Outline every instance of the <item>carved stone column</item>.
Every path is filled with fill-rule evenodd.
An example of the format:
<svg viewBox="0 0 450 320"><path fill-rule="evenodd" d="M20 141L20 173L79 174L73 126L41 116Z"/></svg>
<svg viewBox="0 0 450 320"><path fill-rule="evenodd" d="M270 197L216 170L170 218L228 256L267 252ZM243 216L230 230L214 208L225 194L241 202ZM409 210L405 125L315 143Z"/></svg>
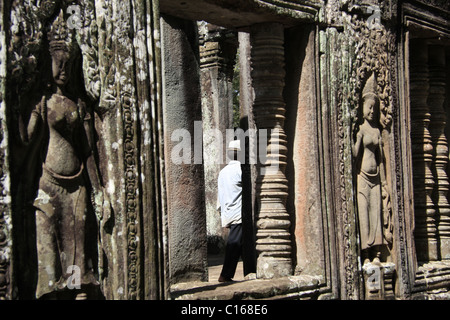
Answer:
<svg viewBox="0 0 450 320"><path fill-rule="evenodd" d="M285 72L284 43L284 29L281 24L273 23L266 23L252 26L251 31L252 50L251 54L252 60L252 76L255 95L253 109L260 142L263 137L263 129L267 129L267 150L262 150L259 142L258 156L261 163L261 156L267 153L267 161L259 166L256 184L256 194L259 210L257 219L256 248L258 253L257 266L257 278L271 278L289 275L292 271L291 250L290 217L286 209L286 201L288 193L288 184L284 173L286 165L286 136L284 132L285 108L283 93Z"/></svg>
<svg viewBox="0 0 450 320"><path fill-rule="evenodd" d="M435 177L436 185L433 194L433 200L435 204L436 212L436 218L438 222L438 229L440 253L441 259L450 259L450 205L447 197L450 185L446 170L448 162L448 142L445 134L446 116L444 108L445 94L445 79L446 75L445 68L445 49L441 46L434 45L428 47L429 61L429 93L427 102L430 108L431 118L430 133L432 137L434 152L433 173Z"/></svg>
<svg viewBox="0 0 450 320"><path fill-rule="evenodd" d="M435 208L432 199L432 195L435 182L431 168L433 159L433 147L429 127L431 114L427 102L429 86L428 51L426 43L420 40L412 40L410 47L410 91L411 135L413 171L414 195L415 219L415 229L414 233L415 239L417 258L420 261L432 261L438 259L436 218L435 215Z"/></svg>

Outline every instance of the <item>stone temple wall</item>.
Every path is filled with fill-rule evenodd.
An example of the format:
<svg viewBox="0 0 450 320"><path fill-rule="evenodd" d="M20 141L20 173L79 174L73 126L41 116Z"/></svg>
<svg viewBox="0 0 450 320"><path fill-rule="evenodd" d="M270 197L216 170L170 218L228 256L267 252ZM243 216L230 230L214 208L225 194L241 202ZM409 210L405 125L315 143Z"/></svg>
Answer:
<svg viewBox="0 0 450 320"><path fill-rule="evenodd" d="M450 7L446 0L401 1L357 0L280 1L240 0L124 0L14 0L0 3L0 299L68 298L79 299L263 298L356 299L449 299L450 220L448 158L450 70ZM243 164L245 274L253 274L256 279L231 285L232 291L208 295L200 288L208 283L208 254L219 252L227 239L216 208L217 176L225 161L226 132L236 133L232 116L240 115L239 128L248 135L242 141L250 160L257 136L257 161ZM234 111L232 90L239 70L239 106Z"/></svg>

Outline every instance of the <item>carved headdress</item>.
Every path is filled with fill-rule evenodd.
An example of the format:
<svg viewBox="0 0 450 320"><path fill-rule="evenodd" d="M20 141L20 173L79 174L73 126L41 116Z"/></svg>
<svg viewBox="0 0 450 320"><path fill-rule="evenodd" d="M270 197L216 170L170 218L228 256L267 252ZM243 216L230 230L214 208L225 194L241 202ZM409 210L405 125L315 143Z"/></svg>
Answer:
<svg viewBox="0 0 450 320"><path fill-rule="evenodd" d="M75 44L73 40L73 35L71 31L67 27L67 21L64 20L63 10L61 10L59 14L55 19L51 25L48 31L47 36L49 43L49 50L52 56L54 52L62 50L71 54L75 48Z"/></svg>
<svg viewBox="0 0 450 320"><path fill-rule="evenodd" d="M376 100L378 100L377 89L377 84L376 80L375 75L373 72L372 74L368 79L362 91L362 96L363 100L367 98L367 97L371 97L375 99Z"/></svg>

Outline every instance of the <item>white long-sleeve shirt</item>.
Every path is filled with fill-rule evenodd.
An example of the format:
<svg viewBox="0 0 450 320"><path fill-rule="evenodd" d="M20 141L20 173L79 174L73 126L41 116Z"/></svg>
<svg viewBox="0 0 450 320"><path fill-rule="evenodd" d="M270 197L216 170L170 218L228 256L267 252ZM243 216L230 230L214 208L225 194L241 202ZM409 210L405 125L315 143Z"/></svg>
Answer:
<svg viewBox="0 0 450 320"><path fill-rule="evenodd" d="M232 224L237 224L242 222L241 216L242 204L242 179L241 162L233 160L231 161L220 171L218 179L218 198L221 210L221 217L222 227L228 227Z"/></svg>

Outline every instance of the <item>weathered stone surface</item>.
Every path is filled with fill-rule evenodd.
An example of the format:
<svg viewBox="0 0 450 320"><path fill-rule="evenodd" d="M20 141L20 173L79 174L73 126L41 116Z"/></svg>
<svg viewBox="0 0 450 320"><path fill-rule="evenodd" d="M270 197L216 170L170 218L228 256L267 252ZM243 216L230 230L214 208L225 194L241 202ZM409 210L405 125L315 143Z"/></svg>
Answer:
<svg viewBox="0 0 450 320"><path fill-rule="evenodd" d="M236 34L228 30L207 24L203 24L199 26L200 38L200 76L202 111L203 141L203 160L205 183L205 202L208 244L209 253L215 253L223 251L225 244L224 239L225 235L221 224L220 213L217 209L218 202L217 185L217 179L220 171L227 162L226 153L227 131L233 130L233 88L232 84L234 67L238 43Z"/></svg>
<svg viewBox="0 0 450 320"><path fill-rule="evenodd" d="M83 270L92 269L102 298L111 299L258 299L262 298L323 299L448 299L450 282L449 255L448 153L450 76L449 47L450 2L443 0L386 1L232 0L148 0L144 1L82 0L76 2L53 0L4 0L0 2L0 280L0 299L35 299L37 291L39 257L44 249L63 260L72 252L70 261L79 264L86 257L73 240L87 234L94 256ZM278 129L281 135L269 135L268 148L281 147L268 162L279 167L274 176L261 174L260 167L245 167L247 200L244 207L253 209L256 216L247 215L248 253L256 246L258 257L258 280L218 285L207 284L207 235L205 198L212 209L216 168L205 173L202 154L216 155L193 125L207 119L207 126L229 126L229 73L215 69L215 62L232 68L232 62L214 58L227 56L226 46L212 38L199 48L197 21L216 25L210 33L240 34L240 93L242 124L257 129ZM351 154L362 128L365 86L372 74L377 81L373 90L379 101L377 134L363 135L361 142L367 148L378 146L376 166L385 168L385 181L380 181L383 215L383 231L386 241L373 261L384 276L380 290L370 292L360 217L362 199L357 180L359 158ZM73 207L98 214L92 228L63 229L66 248L64 255L41 241L56 223L42 229L42 214L35 215L35 200L41 201L42 211L70 218ZM61 30L70 30L76 50L73 74L65 73L59 80L70 79L69 91L57 92L68 99L56 102L53 76L66 65L53 63L49 49L55 50L54 42L48 40L52 24L61 12ZM68 189L58 185L51 199L40 192L50 186L49 175L42 170L43 162L61 176L71 176L82 164L86 171L69 187L84 196L72 207ZM174 161L172 152L182 142L171 137L177 128L190 135L189 154L184 164ZM62 291L52 290L51 297L80 298L94 297L66 286ZM90 148L82 148L85 136L80 135L77 119L90 124L93 133ZM44 144L35 143L32 129L43 123ZM66 61L66 55L57 55L53 62ZM210 70L200 77L200 64ZM97 167L98 181L89 171ZM207 109L222 115L215 119ZM234 56L235 42L229 53ZM362 157L363 164L373 163Z"/></svg>
<svg viewBox="0 0 450 320"><path fill-rule="evenodd" d="M319 171L320 144L316 132L320 129L318 110L314 108L316 97L316 80L314 70L315 31L308 27L295 27L286 32L285 44L286 56L286 87L284 91L284 95L286 102L286 118L292 120L284 122L287 136L287 160L286 174L288 178L290 191L287 200L287 210L292 218L292 229L295 236L295 249L293 253L296 274L321 274L325 273L323 257L324 252L322 235L324 227L321 214L322 202L319 179L317 175ZM289 177L296 177L290 180Z"/></svg>
<svg viewBox="0 0 450 320"><path fill-rule="evenodd" d="M12 271L13 254L12 231L11 190L10 171L8 155L9 137L7 122L7 107L5 99L6 95L7 67L7 52L6 39L5 20L4 20L6 8L3 2L0 6L0 99L0 129L1 127L0 142L2 147L0 147L0 240L0 300L12 299L14 297L12 293Z"/></svg>
<svg viewBox="0 0 450 320"><path fill-rule="evenodd" d="M278 0L269 2L256 0L230 0L226 1L204 0L190 0L185 1L173 0L165 0L161 2L161 10L169 14L194 20L205 20L216 25L232 28L238 28L249 27L250 25L267 22L278 22L290 25L294 24L298 21L303 21L310 22L318 20L318 9L321 5L322 1L313 2L309 1L291 1L287 2Z"/></svg>
<svg viewBox="0 0 450 320"><path fill-rule="evenodd" d="M14 298L31 299L35 297L36 270L36 252L34 211L31 205L37 193L36 184L40 176L39 161L33 161L33 149L39 149L39 144L30 144L29 148L19 140L19 120L28 121L31 112L48 88L51 72L50 56L44 40L47 35L49 25L57 12L63 12L63 27L74 35L80 54L75 61L75 76L70 84L71 95L82 93L86 103L90 108L94 142L91 150L76 150L84 155L88 151L92 152L100 174L101 192L109 198L109 206L94 202L93 206L104 219L98 222L98 229L89 230L90 237L99 237L98 242L89 242L98 249L98 261L90 261L99 268L96 277L100 283L102 294L106 299L137 299L145 297L159 297L160 285L154 274L159 274L157 255L161 233L155 213L161 208L156 206L141 207L141 200L151 198L151 192L161 195L158 182L155 187L147 168L153 164L154 158L139 158L145 151L140 152L141 143L154 152L158 148L145 133L151 126L149 117L153 113L153 121L158 122L158 77L150 79L150 74L161 65L152 59L158 55L157 42L158 33L149 25L144 28L140 23L147 9L151 13L153 3L149 2L143 6L133 6L129 3L82 1L69 9L69 4L57 1L27 2L16 1L9 6L10 14L5 15L11 30L6 34L8 46L8 71L9 79L7 93L10 117L8 123L10 130L17 133L9 145L14 165L11 169L12 200L17 212L12 221L15 231L12 239L14 260L28 262L15 265L11 284ZM143 63L146 50L151 52L152 67L147 70L148 63ZM144 265L147 276L151 274L151 284L143 283L141 273ZM142 32L152 34L151 41L142 42ZM142 91L142 87L153 92L151 101ZM149 248L145 257L140 256L144 247ZM136 40L129 39L135 26ZM151 134L153 138L159 136L156 128ZM140 188L145 178L147 188ZM138 21L132 22L131 17L138 17ZM78 138L74 141L79 144L82 139ZM92 194L92 200L100 198ZM111 27L113 16L115 28ZM155 225L151 226L147 221L152 221ZM160 168L158 161L154 168Z"/></svg>
<svg viewBox="0 0 450 320"><path fill-rule="evenodd" d="M256 125L259 130L265 130L267 135L267 143L259 153L266 156L266 161L259 162L256 184L256 197L258 204L256 239L256 249L258 253L257 268L257 277L268 279L290 275L292 271L291 251L290 216L286 210L287 188L287 180L285 175L286 161L286 136L284 131L285 113L285 103L283 97L285 71L284 44L284 26L274 22L273 24L262 24L253 26L250 33L252 49L251 53L252 65L252 85L255 91L253 109ZM262 139L261 132L258 139Z"/></svg>
<svg viewBox="0 0 450 320"><path fill-rule="evenodd" d="M272 298L277 299L316 299L320 294L318 285L320 281L318 277L304 276L292 276L279 278L275 280L250 280L228 284L227 286L219 285L204 287L199 283L181 283L172 287L172 298L180 300L221 300L264 299Z"/></svg>
<svg viewBox="0 0 450 320"><path fill-rule="evenodd" d="M197 26L194 22L168 16L164 16L161 21L162 25L162 49L171 52L163 56L163 67L164 117L166 162L167 194L169 258L170 283L189 280L206 280L207 271L206 266L206 225L203 165L196 162L196 144L201 143L201 136L195 136L194 127L194 121L201 121L201 95L199 73L199 54ZM190 150L183 150L182 152L192 151L187 163L176 164L172 154L177 142L183 139L189 139L187 146ZM176 129L184 131L185 135L172 137Z"/></svg>
<svg viewBox="0 0 450 320"><path fill-rule="evenodd" d="M450 205L448 201L448 194L450 187L449 179L446 170L449 158L448 157L449 150L447 138L444 131L447 123L447 119L444 108L445 94L445 67L446 63L445 58L445 50L443 46L436 46L428 45L429 67L429 95L427 101L430 107L430 111L431 115L430 120L431 123L430 130L433 146L433 160L432 171L435 178L436 184L432 194L433 201L437 208L436 213L436 218L438 226L439 244L439 253L442 260L450 259Z"/></svg>
<svg viewBox="0 0 450 320"><path fill-rule="evenodd" d="M435 183L435 179L431 170L433 149L429 127L431 114L427 103L429 84L428 61L428 51L426 45L423 40L418 40L411 44L411 50L416 52L411 60L411 95L412 125L411 138L413 150L414 185L415 193L414 197L415 205L415 235L418 258L421 261L438 260L436 212L431 197Z"/></svg>

